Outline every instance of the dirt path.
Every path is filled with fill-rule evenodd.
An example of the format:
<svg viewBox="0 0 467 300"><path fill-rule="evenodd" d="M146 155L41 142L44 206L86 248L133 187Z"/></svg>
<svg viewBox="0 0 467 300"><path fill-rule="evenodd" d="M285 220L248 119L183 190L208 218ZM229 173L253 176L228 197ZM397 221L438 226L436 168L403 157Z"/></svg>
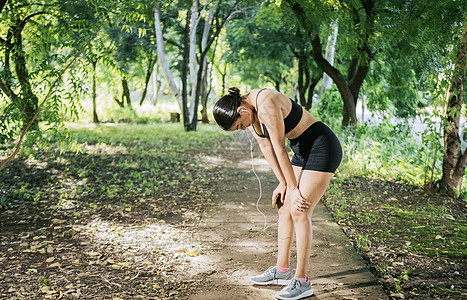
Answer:
<svg viewBox="0 0 467 300"><path fill-rule="evenodd" d="M276 250L277 214L269 205L269 196L276 183L274 176L259 152L257 145L254 143L255 170L261 179L263 194L259 207L262 212L266 214L268 229L264 230L264 217L256 210L256 203L259 193L258 181L251 169L249 133L241 134L222 158L208 157L206 161L226 171L224 184L216 187L217 201L212 210L206 213L198 229L199 237L203 245L209 245L201 255L192 261L198 273L202 277L188 299L272 299L275 292L281 289L277 286L255 286L249 283L249 277L260 273L270 266L275 264ZM382 288L323 205L319 203L313 216L314 238L310 264L310 277L315 293L312 299L388 299ZM292 267L295 266L295 257L292 257ZM296 253L293 247L292 254Z"/></svg>

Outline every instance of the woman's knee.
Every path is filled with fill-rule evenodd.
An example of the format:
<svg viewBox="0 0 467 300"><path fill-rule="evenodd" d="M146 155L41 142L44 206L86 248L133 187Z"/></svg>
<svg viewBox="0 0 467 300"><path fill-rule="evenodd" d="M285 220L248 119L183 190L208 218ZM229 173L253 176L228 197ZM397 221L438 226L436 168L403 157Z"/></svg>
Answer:
<svg viewBox="0 0 467 300"><path fill-rule="evenodd" d="M290 212L290 208L288 207L282 206L284 207L281 207L278 211L278 215L280 219L289 218L291 218L292 217Z"/></svg>
<svg viewBox="0 0 467 300"><path fill-rule="evenodd" d="M297 210L296 208L291 208L290 210L290 214L294 222L306 222L311 221L312 212L312 208L311 207L304 211Z"/></svg>

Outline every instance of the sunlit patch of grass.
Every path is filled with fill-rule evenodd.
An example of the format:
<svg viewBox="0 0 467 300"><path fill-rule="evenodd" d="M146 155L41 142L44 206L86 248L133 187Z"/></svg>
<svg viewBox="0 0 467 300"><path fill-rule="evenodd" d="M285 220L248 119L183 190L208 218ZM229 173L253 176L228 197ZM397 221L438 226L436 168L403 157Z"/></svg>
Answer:
<svg viewBox="0 0 467 300"><path fill-rule="evenodd" d="M69 124L68 126L71 134L81 143L93 144L98 143L111 144L109 145L120 144L147 144L157 146L164 148L168 151L175 150L183 151L197 145L208 145L216 138L223 137L227 138L229 135L214 125L199 124L197 131L186 132L181 123L155 123L153 124L112 124L92 125ZM212 147L217 147L213 143Z"/></svg>

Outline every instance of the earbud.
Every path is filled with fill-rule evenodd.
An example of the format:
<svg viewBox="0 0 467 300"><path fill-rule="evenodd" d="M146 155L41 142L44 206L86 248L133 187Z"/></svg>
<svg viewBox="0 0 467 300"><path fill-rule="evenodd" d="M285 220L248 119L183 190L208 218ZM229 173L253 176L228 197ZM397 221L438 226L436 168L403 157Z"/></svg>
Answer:
<svg viewBox="0 0 467 300"><path fill-rule="evenodd" d="M241 111L248 112L246 109L242 109Z"/></svg>

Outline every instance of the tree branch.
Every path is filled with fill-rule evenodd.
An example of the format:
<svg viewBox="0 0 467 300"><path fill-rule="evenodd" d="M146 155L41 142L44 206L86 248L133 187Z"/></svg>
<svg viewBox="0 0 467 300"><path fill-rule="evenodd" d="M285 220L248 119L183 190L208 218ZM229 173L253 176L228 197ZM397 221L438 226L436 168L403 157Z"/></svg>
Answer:
<svg viewBox="0 0 467 300"><path fill-rule="evenodd" d="M47 13L45 12L39 12L32 14L23 19L18 25L15 29L14 33L13 33L15 37L18 37L21 33L24 28L25 24L29 21L34 17L38 15L41 15Z"/></svg>
<svg viewBox="0 0 467 300"><path fill-rule="evenodd" d="M164 38L164 40L165 42L174 46L178 48L179 50L183 50L183 46L172 40Z"/></svg>

